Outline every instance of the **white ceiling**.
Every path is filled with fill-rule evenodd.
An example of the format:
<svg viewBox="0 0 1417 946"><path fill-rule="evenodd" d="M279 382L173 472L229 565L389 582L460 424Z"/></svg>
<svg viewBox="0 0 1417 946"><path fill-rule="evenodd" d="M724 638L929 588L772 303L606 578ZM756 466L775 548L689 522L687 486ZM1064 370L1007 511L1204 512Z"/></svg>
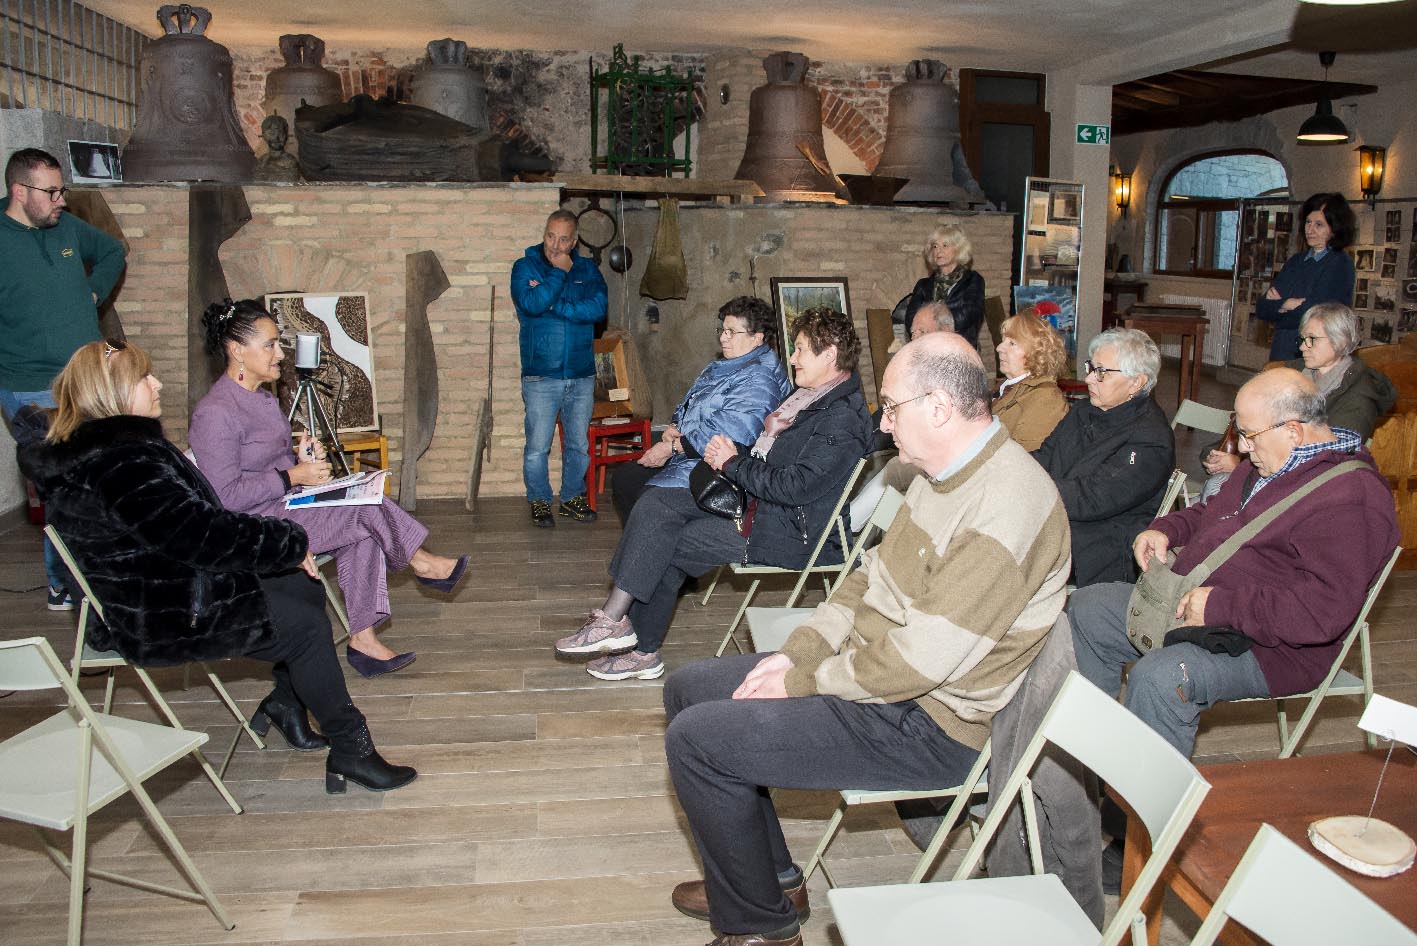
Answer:
<svg viewBox="0 0 1417 946"><path fill-rule="evenodd" d="M909 0L722 0L706 5L673 0L570 0L555 4L530 4L525 0L248 0L234 3L206 0L214 19L207 35L230 47L272 47L281 33L314 33L336 49L419 50L429 41L449 35L479 48L606 51L623 41L627 51L692 52L731 48L784 48L834 62L901 64L920 57L941 58L951 66L1049 72L1106 59L1113 75L1097 76L1107 83L1229 56L1214 69L1308 78L1318 75L1318 57L1310 52L1282 51L1290 38L1341 37L1347 24L1367 18L1359 33L1380 34L1395 10L1414 11L1417 0L1405 0L1355 15L1355 7L1320 7L1291 0ZM1408 51L1374 57L1342 54L1331 76L1339 81L1374 82L1390 78L1394 60L1412 67L1417 34L1403 42ZM85 0L86 5L152 35L159 34L155 0ZM1249 16L1273 30L1264 55L1247 54L1256 47L1235 26ZM1197 56L1181 64L1158 61L1179 47ZM1371 42L1361 34L1349 46Z"/></svg>

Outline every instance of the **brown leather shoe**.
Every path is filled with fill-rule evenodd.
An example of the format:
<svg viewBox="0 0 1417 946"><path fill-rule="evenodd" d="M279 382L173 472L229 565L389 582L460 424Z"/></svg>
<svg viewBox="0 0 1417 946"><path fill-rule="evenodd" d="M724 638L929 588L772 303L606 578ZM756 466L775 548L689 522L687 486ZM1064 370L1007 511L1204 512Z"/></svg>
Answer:
<svg viewBox="0 0 1417 946"><path fill-rule="evenodd" d="M764 934L742 934L720 935L707 946L802 946L803 940L799 932L787 938L770 938Z"/></svg>
<svg viewBox="0 0 1417 946"><path fill-rule="evenodd" d="M671 897L674 907L687 916L706 921L710 919L709 906L705 882L700 880L681 883L674 888ZM810 907L805 879L799 881L797 885L783 891L797 911L799 923L807 920L810 915ZM780 941L761 940L764 944Z"/></svg>

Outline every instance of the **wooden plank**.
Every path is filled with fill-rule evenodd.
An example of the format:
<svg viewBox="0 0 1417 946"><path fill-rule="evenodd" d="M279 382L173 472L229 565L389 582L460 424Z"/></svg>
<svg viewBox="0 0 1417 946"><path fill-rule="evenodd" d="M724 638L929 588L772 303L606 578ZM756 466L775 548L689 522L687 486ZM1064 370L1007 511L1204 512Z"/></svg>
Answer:
<svg viewBox="0 0 1417 946"><path fill-rule="evenodd" d="M748 180L710 180L612 175L596 175L585 173L563 173L555 176L554 181L562 184L565 190L579 193L632 194L651 197L662 196L685 198L709 198L723 196L733 198L735 202L765 196L758 183Z"/></svg>

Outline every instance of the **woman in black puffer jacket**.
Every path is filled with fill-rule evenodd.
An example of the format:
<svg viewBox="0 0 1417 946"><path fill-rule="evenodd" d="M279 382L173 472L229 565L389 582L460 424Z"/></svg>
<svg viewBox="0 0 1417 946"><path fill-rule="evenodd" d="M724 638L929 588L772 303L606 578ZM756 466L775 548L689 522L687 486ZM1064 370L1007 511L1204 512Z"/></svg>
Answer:
<svg viewBox="0 0 1417 946"><path fill-rule="evenodd" d="M850 474L869 446L871 423L855 368L861 345L849 316L829 309L810 309L793 323L796 390L767 418L762 433L752 445L736 444L721 434L709 440L703 460L747 492L749 511L742 524L701 511L688 490L650 490L634 508L609 569L615 585L602 608L595 609L580 630L557 642L556 651L564 655L606 654L588 664L588 673L603 680L654 679L665 671L659 654L683 580L730 561L793 568L804 567ZM819 559L823 563L840 562L844 553L834 531Z"/></svg>
<svg viewBox="0 0 1417 946"><path fill-rule="evenodd" d="M223 510L208 482L162 434L160 384L145 351L124 342L93 342L78 349L54 384L56 410L46 438L20 448L20 465L44 498L50 522L68 546L104 608L105 621L91 624L86 639L97 650L115 650L137 666L164 666L240 655L272 663L276 687L259 706L251 725L263 735L273 722L292 748L309 751L328 747L326 791L343 793L346 779L379 791L400 787L417 777L414 768L387 764L375 749L362 713L353 706L333 648L331 629L305 532L293 522ZM314 715L324 735L311 731L306 708Z"/></svg>

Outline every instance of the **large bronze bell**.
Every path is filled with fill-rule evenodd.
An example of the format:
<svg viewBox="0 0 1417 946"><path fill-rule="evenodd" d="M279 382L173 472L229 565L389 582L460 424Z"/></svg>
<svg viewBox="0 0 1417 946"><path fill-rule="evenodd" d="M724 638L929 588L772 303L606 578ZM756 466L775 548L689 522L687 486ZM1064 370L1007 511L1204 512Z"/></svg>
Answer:
<svg viewBox="0 0 1417 946"><path fill-rule="evenodd" d="M235 113L232 86L232 58L228 49L203 35L212 15L206 9L185 4L161 6L156 15L167 34L147 45L142 53L136 124L122 155L126 179L142 181L215 181L236 183L251 180L255 162L254 152L244 138Z"/></svg>
<svg viewBox="0 0 1417 946"><path fill-rule="evenodd" d="M892 89L889 96L887 134L881 157L874 171L875 175L910 179L909 183L895 195L898 203L945 203L963 206L983 202L985 198L965 166L960 141L959 101L955 85L946 81L949 71L945 64L936 60L913 60L906 69L906 81Z"/></svg>
<svg viewBox="0 0 1417 946"><path fill-rule="evenodd" d="M803 201L836 202L837 184L826 157L822 133L820 94L804 84L808 63L807 57L799 53L777 52L762 60L769 82L751 92L748 133L744 155L736 174L736 178L752 180L760 185L768 201Z"/></svg>
<svg viewBox="0 0 1417 946"><path fill-rule="evenodd" d="M410 99L413 104L426 108L468 125L478 131L487 131L490 127L488 115L485 79L481 71L468 66L468 45L464 42L446 38L426 44L428 60L418 68L413 76Z"/></svg>
<svg viewBox="0 0 1417 946"><path fill-rule="evenodd" d="M316 107L336 104L344 100L341 78L338 74L322 66L325 44L320 38L310 34L284 34L279 39L279 47L286 64L271 71L267 77L262 106L265 116L278 115L285 119L293 132L295 124L295 111L302 103ZM298 139L292 137L286 148L288 153L298 154Z"/></svg>

